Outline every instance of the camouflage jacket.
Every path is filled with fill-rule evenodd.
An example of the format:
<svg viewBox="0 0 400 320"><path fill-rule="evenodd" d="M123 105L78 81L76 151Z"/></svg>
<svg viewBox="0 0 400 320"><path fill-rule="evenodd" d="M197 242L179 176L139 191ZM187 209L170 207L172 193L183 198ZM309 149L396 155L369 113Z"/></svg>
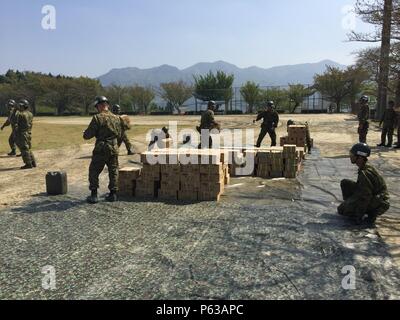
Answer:
<svg viewBox="0 0 400 320"><path fill-rule="evenodd" d="M366 214L369 209L375 209L381 206L383 202L389 202L389 195L386 184L383 178L376 170L372 165L366 164L364 168L358 170L357 190L355 194L349 199L346 201L353 202L356 212L354 213L361 215Z"/></svg>
<svg viewBox="0 0 400 320"><path fill-rule="evenodd" d="M215 120L214 113L212 110L207 110L207 111L203 113L201 118L200 129L207 129L211 130L220 126L218 124Z"/></svg>
<svg viewBox="0 0 400 320"><path fill-rule="evenodd" d="M28 110L24 110L26 111L22 111L18 112L16 117L15 124L15 131L17 134L30 133L32 129L33 125L33 114Z"/></svg>
<svg viewBox="0 0 400 320"><path fill-rule="evenodd" d="M369 120L370 114L370 109L368 105L360 105L360 109L358 113L358 121L361 122L367 122Z"/></svg>
<svg viewBox="0 0 400 320"><path fill-rule="evenodd" d="M88 127L84 132L83 137L86 140L96 138L96 142L95 153L103 153L105 149L110 150L108 151L118 152L118 140L122 138L123 128L122 118L113 114L109 111L105 111L98 114L93 117L91 122Z"/></svg>
<svg viewBox="0 0 400 320"><path fill-rule="evenodd" d="M17 119L19 111L15 108L13 108L9 113L9 115L6 121L3 126L3 127L7 127L7 126L11 125L12 129L15 130L16 122L17 124Z"/></svg>
<svg viewBox="0 0 400 320"><path fill-rule="evenodd" d="M259 113L256 121L261 121L259 120L263 119L263 123L262 126L264 127L271 128L275 128L278 126L279 122L279 114L275 111L264 111L260 113Z"/></svg>
<svg viewBox="0 0 400 320"><path fill-rule="evenodd" d="M396 113L394 109L386 109L383 115L381 120L380 125L384 124L385 127L390 128L394 128L396 125L397 121L397 117Z"/></svg>

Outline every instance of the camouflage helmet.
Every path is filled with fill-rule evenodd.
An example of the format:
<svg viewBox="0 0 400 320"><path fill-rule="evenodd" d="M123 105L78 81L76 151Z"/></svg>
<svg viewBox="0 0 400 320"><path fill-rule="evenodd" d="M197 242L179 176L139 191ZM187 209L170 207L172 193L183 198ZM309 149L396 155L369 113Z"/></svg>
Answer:
<svg viewBox="0 0 400 320"><path fill-rule="evenodd" d="M365 95L363 95L360 99L359 101L362 102L368 103L369 101L369 97Z"/></svg>
<svg viewBox="0 0 400 320"><path fill-rule="evenodd" d="M288 127L293 125L296 123L294 121L290 119L289 121L288 119L287 126Z"/></svg>
<svg viewBox="0 0 400 320"><path fill-rule="evenodd" d="M359 144L355 144L351 149L350 152L352 155L364 157L366 158L370 157L371 153L371 149L370 148L367 144L363 143L357 143Z"/></svg>
<svg viewBox="0 0 400 320"><path fill-rule="evenodd" d="M114 114L120 114L121 110L121 109L120 105L116 104L114 106L113 104L112 111Z"/></svg>
<svg viewBox="0 0 400 320"><path fill-rule="evenodd" d="M8 100L7 105L8 106L12 106L10 107L16 106L16 104L15 100L12 99Z"/></svg>
<svg viewBox="0 0 400 320"><path fill-rule="evenodd" d="M109 100L104 96L98 96L95 98L94 105L96 108L97 106L98 105L102 103L106 103L109 104Z"/></svg>
<svg viewBox="0 0 400 320"><path fill-rule="evenodd" d="M19 101L19 106L23 107L24 108L28 108L29 106L29 101L25 99L23 99Z"/></svg>
<svg viewBox="0 0 400 320"><path fill-rule="evenodd" d="M211 99L208 103L208 108L212 107L216 107L216 102L212 100Z"/></svg>
<svg viewBox="0 0 400 320"><path fill-rule="evenodd" d="M267 107L272 107L273 109L274 105L274 101L268 101L266 104Z"/></svg>

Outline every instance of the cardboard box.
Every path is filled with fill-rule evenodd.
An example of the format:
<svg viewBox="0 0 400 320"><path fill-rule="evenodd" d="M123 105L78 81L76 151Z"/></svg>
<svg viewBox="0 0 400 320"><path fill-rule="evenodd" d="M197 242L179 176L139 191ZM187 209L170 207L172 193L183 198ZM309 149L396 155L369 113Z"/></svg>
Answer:
<svg viewBox="0 0 400 320"><path fill-rule="evenodd" d="M198 194L198 200L201 201L220 201L221 196L222 195L213 193L206 191L200 191Z"/></svg>
<svg viewBox="0 0 400 320"><path fill-rule="evenodd" d="M178 199L177 195L178 193L179 192L175 190L165 189L162 188L158 190L158 199L163 200L168 200L173 201Z"/></svg>
<svg viewBox="0 0 400 320"><path fill-rule="evenodd" d="M182 191L178 191L178 200L181 201L198 201L198 192L189 191L185 191L181 190Z"/></svg>

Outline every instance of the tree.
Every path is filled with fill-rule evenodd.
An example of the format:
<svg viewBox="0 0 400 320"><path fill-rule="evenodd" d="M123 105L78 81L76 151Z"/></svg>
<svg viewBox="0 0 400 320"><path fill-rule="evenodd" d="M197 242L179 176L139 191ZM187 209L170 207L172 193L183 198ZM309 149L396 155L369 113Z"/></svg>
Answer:
<svg viewBox="0 0 400 320"><path fill-rule="evenodd" d="M143 112L146 114L148 113L149 107L152 101L154 100L155 96L154 90L152 88L148 87L147 88L136 85L137 86L129 87L128 86L127 90L132 107L132 109L136 111Z"/></svg>
<svg viewBox="0 0 400 320"><path fill-rule="evenodd" d="M313 95L315 91L311 88L305 86L301 84L289 84L288 96L291 102L294 102L294 107L289 112L294 113L297 108L302 104L305 98L310 96Z"/></svg>
<svg viewBox="0 0 400 320"><path fill-rule="evenodd" d="M324 74L314 76L314 88L318 91L320 91L323 96L329 100L335 102L337 107L337 112L340 112L341 106L343 100L350 95L351 91L351 83L347 75L346 71L340 70L339 68L328 66Z"/></svg>
<svg viewBox="0 0 400 320"><path fill-rule="evenodd" d="M356 12L361 18L365 22L376 26L375 32L371 34L359 33L352 32L349 36L350 40L354 41L369 42L381 42L379 65L378 97L377 116L380 118L386 108L388 91L390 55L390 48L392 39L400 40L399 27L400 26L398 18L400 15L399 11L400 5L400 0L358 0L356 4Z"/></svg>
<svg viewBox="0 0 400 320"><path fill-rule="evenodd" d="M234 80L234 75L228 75L222 71L217 71L217 74L215 75L210 71L207 75L203 76L193 76L195 81L194 94L195 97L203 101L211 101L209 100L224 101L225 103L225 114L228 110L230 101L232 99L233 93L232 87Z"/></svg>
<svg viewBox="0 0 400 320"><path fill-rule="evenodd" d="M264 106L267 102L268 101L273 101L277 109L281 109L286 107L289 103L288 92L286 89L278 88L269 88L261 91L261 95L259 107L264 107Z"/></svg>
<svg viewBox="0 0 400 320"><path fill-rule="evenodd" d="M247 112L251 114L253 113L254 109L254 108L260 99L260 95L261 91L259 85L253 82L249 81L240 89L240 92L243 97L243 98L248 105L248 109Z"/></svg>
<svg viewBox="0 0 400 320"><path fill-rule="evenodd" d="M172 109L176 109L181 114L181 107L188 99L192 97L193 91L193 86L189 85L182 81L177 82L161 83L161 96L167 103Z"/></svg>
<svg viewBox="0 0 400 320"><path fill-rule="evenodd" d="M82 105L85 114L88 115L89 113L89 108L92 103L94 99L99 93L101 89L101 85L99 81L85 77L81 77L77 79L72 83L72 92L77 99L79 100Z"/></svg>

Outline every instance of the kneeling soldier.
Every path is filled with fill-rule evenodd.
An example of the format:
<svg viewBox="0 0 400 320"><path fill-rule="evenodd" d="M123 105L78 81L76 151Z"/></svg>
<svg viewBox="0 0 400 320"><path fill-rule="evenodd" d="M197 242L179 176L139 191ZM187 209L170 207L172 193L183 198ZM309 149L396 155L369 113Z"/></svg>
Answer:
<svg viewBox="0 0 400 320"><path fill-rule="evenodd" d="M118 182L118 155L119 151L118 142L122 137L123 128L122 127L122 121L120 117L115 115L109 111L109 100L105 97L97 97L95 103L98 114L94 116L88 128L84 132L83 137L86 141L95 137L96 141L95 147L93 151L92 160L89 169L89 178L91 194L87 199L89 203L94 204L98 202L98 198L97 191L99 187L99 176L106 165L108 167L109 175L109 186L110 194L105 198L109 202L113 202L117 201Z"/></svg>
<svg viewBox="0 0 400 320"><path fill-rule="evenodd" d="M359 169L357 182L345 179L341 182L341 186L344 202L338 208L338 214L353 218L357 224L361 224L366 216L365 222L373 225L377 217L384 214L390 207L389 200L389 196L386 184L383 178L374 167L368 164L368 158L371 154L371 150L368 145L360 143L353 146L350 152L350 157L352 164L356 164Z"/></svg>

